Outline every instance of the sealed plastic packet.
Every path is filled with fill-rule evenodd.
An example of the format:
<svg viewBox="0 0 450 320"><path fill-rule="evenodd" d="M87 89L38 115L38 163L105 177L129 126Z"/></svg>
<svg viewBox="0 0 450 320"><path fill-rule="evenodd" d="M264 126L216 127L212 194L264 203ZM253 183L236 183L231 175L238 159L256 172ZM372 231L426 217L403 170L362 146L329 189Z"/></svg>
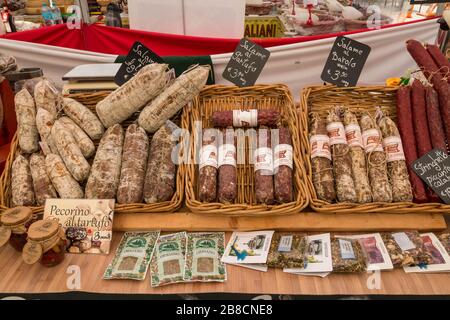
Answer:
<svg viewBox="0 0 450 320"><path fill-rule="evenodd" d="M153 256L150 264L151 276L151 286L156 287L173 283L182 282L183 280L185 260L186 242L187 241L186 232L177 233L160 236L157 242Z"/></svg>
<svg viewBox="0 0 450 320"><path fill-rule="evenodd" d="M367 261L361 246L358 240L350 239L336 238L332 238L331 243L333 271L334 272L364 272L367 267Z"/></svg>
<svg viewBox="0 0 450 320"><path fill-rule="evenodd" d="M283 233L275 232L273 236L267 260L267 266L275 268L304 268L306 265L305 260L306 260L305 256L307 244L307 238L305 234L299 233Z"/></svg>
<svg viewBox="0 0 450 320"><path fill-rule="evenodd" d="M423 241L418 231L406 231L402 232L396 232L390 233L386 232L381 234L383 240L391 258L394 267L415 266L421 264L426 264L430 261L430 257L423 244Z"/></svg>
<svg viewBox="0 0 450 320"><path fill-rule="evenodd" d="M448 232L444 233L443 233L438 236L439 241L440 241L449 255L450 255L450 233L446 233Z"/></svg>
<svg viewBox="0 0 450 320"><path fill-rule="evenodd" d="M148 232L126 232L123 236L115 255L113 259L107 268L102 279L121 279L144 280L146 276L149 264L151 260L160 231L152 231Z"/></svg>
<svg viewBox="0 0 450 320"><path fill-rule="evenodd" d="M211 233L188 233L184 272L184 281L198 281L207 282L211 281L222 282L226 281L227 276L225 264L221 262L221 258L224 252L224 238L225 236L223 232L213 232Z"/></svg>

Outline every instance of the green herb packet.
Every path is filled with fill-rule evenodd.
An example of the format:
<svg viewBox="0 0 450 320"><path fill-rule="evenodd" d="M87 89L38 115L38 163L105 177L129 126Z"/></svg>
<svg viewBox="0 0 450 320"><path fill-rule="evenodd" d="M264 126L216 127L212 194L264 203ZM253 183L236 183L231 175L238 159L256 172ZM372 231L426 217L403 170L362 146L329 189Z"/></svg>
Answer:
<svg viewBox="0 0 450 320"><path fill-rule="evenodd" d="M160 236L156 244L155 251L151 260L150 266L151 274L151 286L156 287L173 283L182 282L183 278L185 261L186 243L187 239L186 232L182 232Z"/></svg>
<svg viewBox="0 0 450 320"><path fill-rule="evenodd" d="M301 233L275 232L272 238L272 240L268 255L267 262L268 267L277 268L304 268L306 265L306 255L307 239L305 234Z"/></svg>
<svg viewBox="0 0 450 320"><path fill-rule="evenodd" d="M225 245L224 241L225 235L223 232L213 232L209 233L188 233L187 243L187 247L184 271L184 281L194 281L209 282L211 281L222 282L226 281L227 276L225 264L221 262L221 258L224 252Z"/></svg>
<svg viewBox="0 0 450 320"><path fill-rule="evenodd" d="M115 255L113 259L107 268L102 279L119 279L144 280L151 260L160 231L151 231L149 232L126 232L123 236Z"/></svg>

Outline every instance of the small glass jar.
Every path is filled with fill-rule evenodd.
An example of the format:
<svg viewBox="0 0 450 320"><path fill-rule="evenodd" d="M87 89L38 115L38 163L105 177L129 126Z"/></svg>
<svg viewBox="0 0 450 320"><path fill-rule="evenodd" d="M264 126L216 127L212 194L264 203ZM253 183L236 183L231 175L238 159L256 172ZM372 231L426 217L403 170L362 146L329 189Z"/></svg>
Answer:
<svg viewBox="0 0 450 320"><path fill-rule="evenodd" d="M23 249L22 256L26 264L33 264L39 261L42 266L49 267L53 267L61 263L65 259L66 243L66 238L63 230L55 220L42 220L36 222L31 225L28 231L28 241Z"/></svg>
<svg viewBox="0 0 450 320"><path fill-rule="evenodd" d="M16 207L11 209L6 210L1 216L0 237L0 247L4 245L9 242L12 247L17 251L21 252L23 248L27 241L27 232L31 224L37 220L37 216L33 215L32 210L27 207Z"/></svg>

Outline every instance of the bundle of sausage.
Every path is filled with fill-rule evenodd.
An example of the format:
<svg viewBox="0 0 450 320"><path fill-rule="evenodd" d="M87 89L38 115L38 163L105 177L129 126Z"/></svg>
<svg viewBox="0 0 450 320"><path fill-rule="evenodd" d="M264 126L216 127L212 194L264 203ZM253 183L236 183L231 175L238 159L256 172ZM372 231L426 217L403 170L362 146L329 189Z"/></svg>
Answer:
<svg viewBox="0 0 450 320"><path fill-rule="evenodd" d="M335 201L352 203L387 202L397 202L412 201L411 188L400 136L396 127L392 120L385 116L381 117L378 125L372 115L363 112L359 121L354 113L347 109L338 107L329 111L326 121L317 114L313 114L310 126L310 142L313 184L315 188L318 199L331 203Z"/></svg>
<svg viewBox="0 0 450 320"><path fill-rule="evenodd" d="M280 112L271 109L265 110L243 110L215 111L212 115L212 122L215 127L227 129L218 130L211 128L204 130L202 136L202 146L200 150L200 158L198 184L198 194L201 202L212 202L217 200L222 203L229 204L241 201L238 197L238 174L237 165L254 164L254 187L256 203L269 205L279 203L285 203L293 201L294 194L293 187L293 154L291 134L288 128L282 127L276 128L280 122ZM248 138L249 158L245 156L246 136ZM258 129L234 130L233 127L240 128L248 128L259 127Z"/></svg>
<svg viewBox="0 0 450 320"><path fill-rule="evenodd" d="M49 80L43 79L35 85L33 96L25 89L18 92L15 99L20 153L13 162L11 175L12 193L12 205L44 205L46 199L58 197L65 198L117 198L118 203L140 203L144 200L149 203L167 201L171 199L175 190L176 159L171 158L176 139L172 139L172 131L179 128L169 122L161 126L154 135L150 145L149 139L145 130L136 124L130 125L125 134L120 123L111 124L106 132L100 119L85 106L73 99L61 97ZM127 83L125 91L130 94L140 88L142 84L137 80L147 77L162 68L153 66L142 71L139 77L134 78ZM123 102L125 98L122 93L123 89L99 105L104 107L106 102ZM141 97L132 103L137 105L149 97ZM97 151L93 141L101 139ZM88 160L94 158L91 166ZM66 116L61 116L61 110Z"/></svg>

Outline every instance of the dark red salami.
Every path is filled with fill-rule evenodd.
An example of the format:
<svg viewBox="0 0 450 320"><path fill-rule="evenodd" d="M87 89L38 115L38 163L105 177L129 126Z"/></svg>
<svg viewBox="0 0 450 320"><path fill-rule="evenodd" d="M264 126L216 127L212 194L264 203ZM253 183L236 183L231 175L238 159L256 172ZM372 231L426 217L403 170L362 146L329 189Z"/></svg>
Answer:
<svg viewBox="0 0 450 320"><path fill-rule="evenodd" d="M222 144L219 144L218 157L218 196L219 202L226 204L230 204L235 202L237 197L237 179L236 156L236 143L233 129L228 129L224 131Z"/></svg>
<svg viewBox="0 0 450 320"><path fill-rule="evenodd" d="M207 202L212 202L216 200L217 196L217 178L218 158L217 135L218 129L205 129L203 133L202 142L202 147L200 151L199 176L199 187L198 192L200 201Z"/></svg>
<svg viewBox="0 0 450 320"><path fill-rule="evenodd" d="M288 128L284 127L278 128L279 144L274 147L274 189L275 199L278 203L293 202L293 152L291 135Z"/></svg>
<svg viewBox="0 0 450 320"><path fill-rule="evenodd" d="M448 60L441 51L438 46L429 44L426 44L426 49L432 58L439 69L442 76L447 77L447 82L450 83L450 63Z"/></svg>
<svg viewBox="0 0 450 320"><path fill-rule="evenodd" d="M431 141L433 148L437 148L446 151L447 149L445 133L440 112L439 105L439 98L437 92L430 86L426 86L426 107L428 123Z"/></svg>
<svg viewBox="0 0 450 320"><path fill-rule="evenodd" d="M422 181L414 172L411 168L412 163L418 158L416 146L416 141L412 116L411 99L411 87L403 86L398 89L397 96L397 109L398 127L402 140L410 180L413 191L414 201L417 203L422 203L427 202L427 197L425 191L424 183Z"/></svg>
<svg viewBox="0 0 450 320"><path fill-rule="evenodd" d="M273 153L271 147L271 133L270 129L265 128L261 128L258 130L257 141L257 148L254 155L255 184L255 194L257 203L268 204L273 204L274 202L273 168Z"/></svg>

